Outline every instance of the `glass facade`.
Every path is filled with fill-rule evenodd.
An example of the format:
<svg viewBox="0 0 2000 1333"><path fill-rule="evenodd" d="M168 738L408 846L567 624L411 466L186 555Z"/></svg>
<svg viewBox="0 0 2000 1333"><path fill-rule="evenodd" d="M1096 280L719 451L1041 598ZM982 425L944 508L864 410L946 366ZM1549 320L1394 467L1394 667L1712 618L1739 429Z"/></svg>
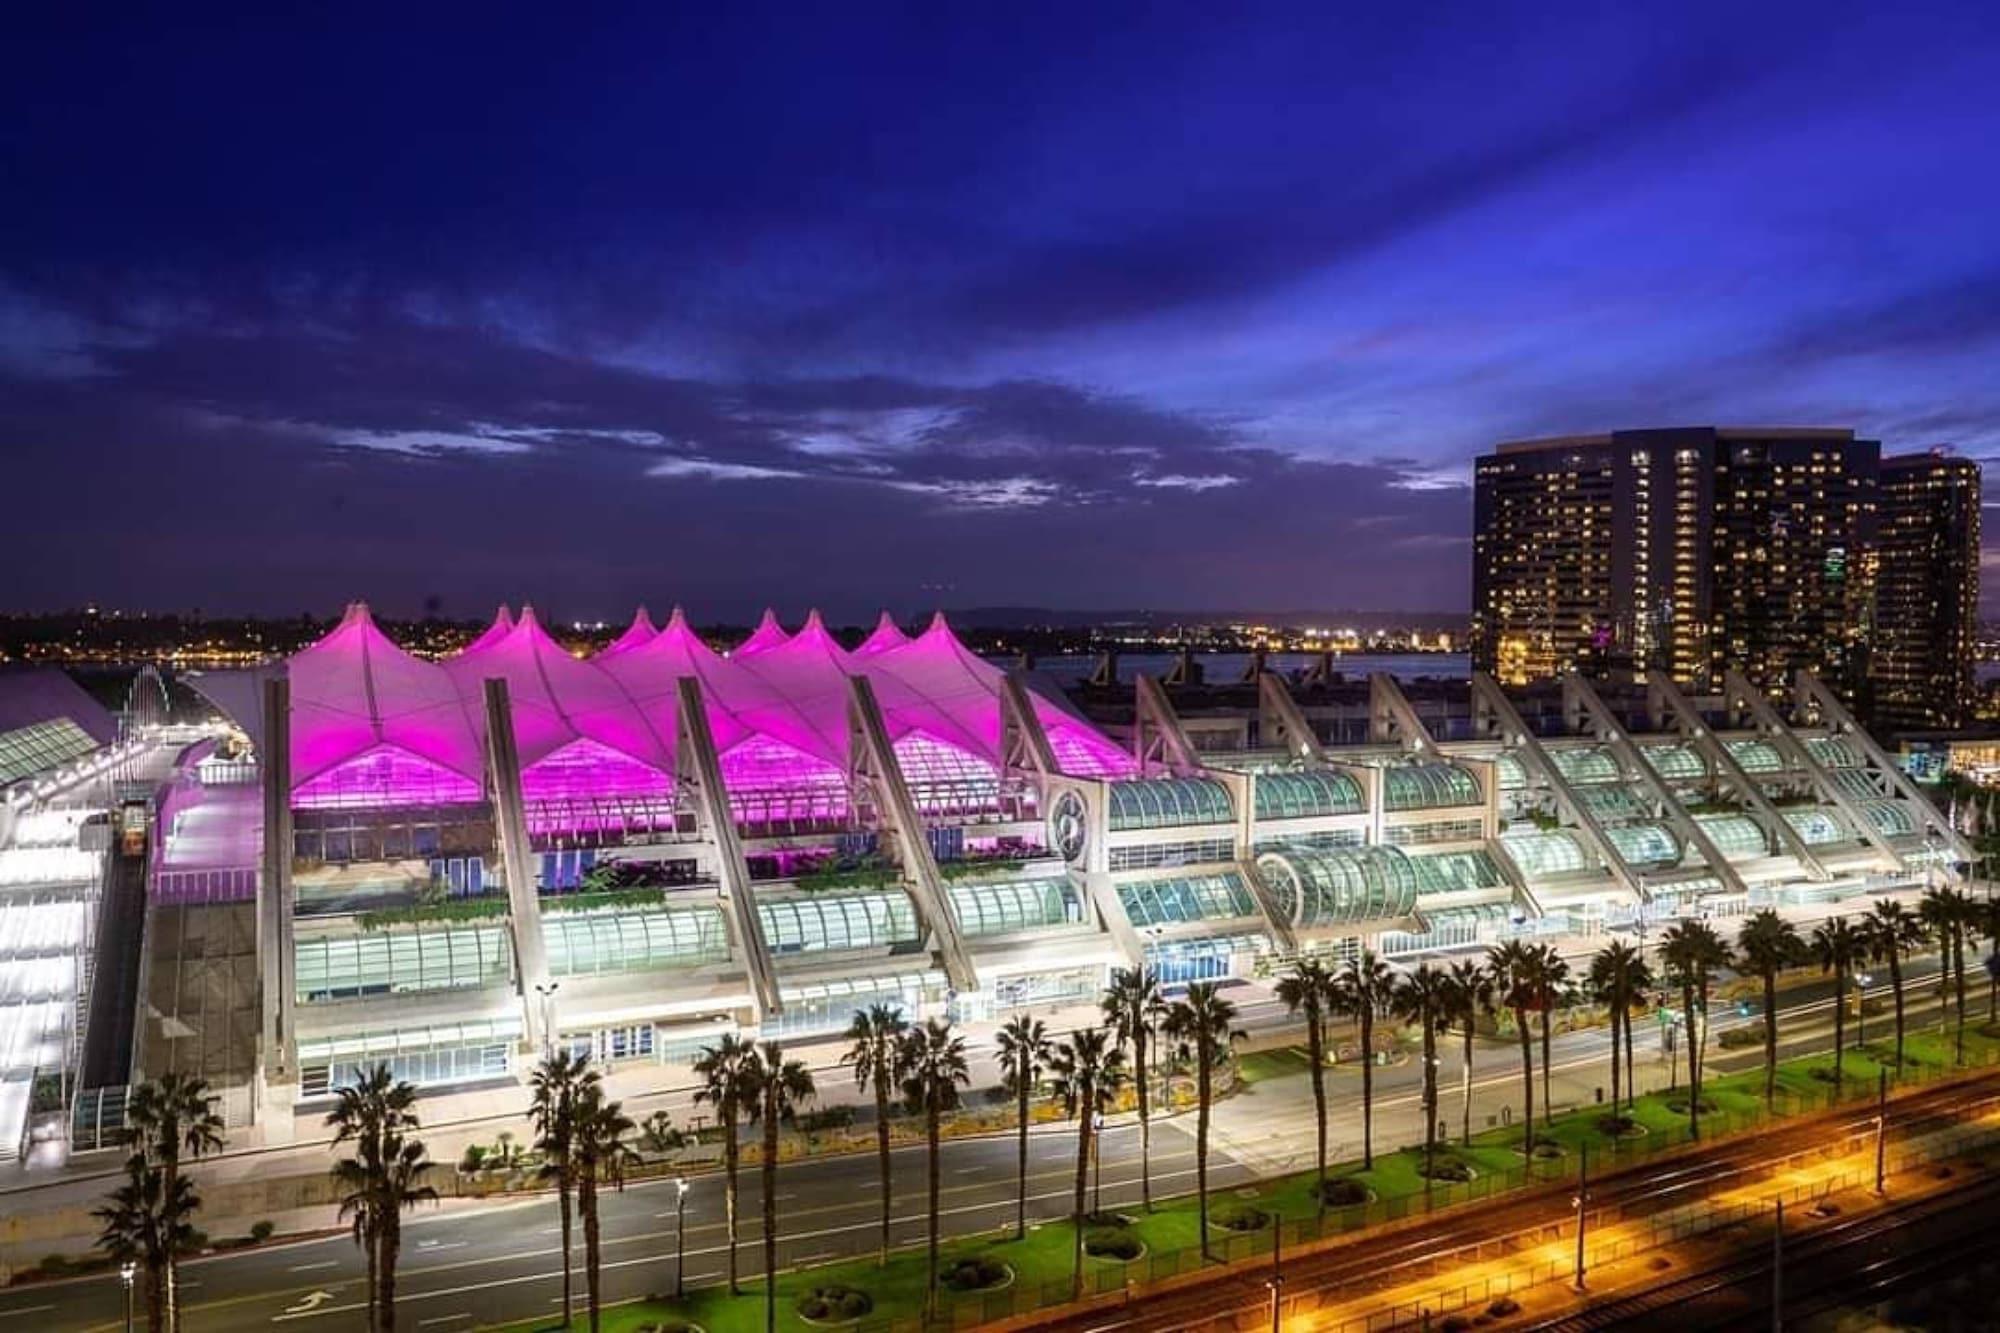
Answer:
<svg viewBox="0 0 2000 1333"><path fill-rule="evenodd" d="M1497 864L1489 853L1483 849L1412 856L1410 860L1417 876L1419 895L1505 887L1505 881Z"/></svg>
<svg viewBox="0 0 2000 1333"><path fill-rule="evenodd" d="M1238 873L1191 876L1118 884L1117 891L1126 915L1134 926L1179 925L1252 916L1258 913L1254 899Z"/></svg>
<svg viewBox="0 0 2000 1333"><path fill-rule="evenodd" d="M1536 879L1552 875L1598 869L1597 864L1573 833L1566 830L1543 831L1532 828L1507 830L1501 838L1509 855L1525 876Z"/></svg>
<svg viewBox="0 0 2000 1333"><path fill-rule="evenodd" d="M1657 775L1669 782L1689 782L1702 780L1707 774L1707 765L1698 752L1688 745L1645 746L1641 752Z"/></svg>
<svg viewBox="0 0 2000 1333"><path fill-rule="evenodd" d="M1107 848L1108 866L1111 871L1150 869L1233 861L1235 844L1232 838L1217 838L1163 843L1153 843Z"/></svg>
<svg viewBox="0 0 2000 1333"><path fill-rule="evenodd" d="M1503 791L1518 791L1527 785L1525 768L1517 757L1510 753L1503 752L1494 759L1499 787Z"/></svg>
<svg viewBox="0 0 2000 1333"><path fill-rule="evenodd" d="M688 967L727 961L730 951L721 908L712 906L684 906L626 911L586 912L544 911L542 921L550 971L557 976L602 974L661 968Z"/></svg>
<svg viewBox="0 0 2000 1333"><path fill-rule="evenodd" d="M393 1076L423 1087L507 1076L510 1070L510 1052L522 1033L518 1018L387 1031L376 1031L299 1042L302 1096L328 1096L337 1088L351 1085L376 1064L387 1064Z"/></svg>
<svg viewBox="0 0 2000 1333"><path fill-rule="evenodd" d="M1572 785L1581 785L1614 782L1622 776L1615 758L1606 747L1599 746L1550 748L1547 752L1552 763L1565 780Z"/></svg>
<svg viewBox="0 0 2000 1333"><path fill-rule="evenodd" d="M982 883L951 883L947 887L953 913L961 931L968 936L1002 935L1052 926L1081 923L1085 918L1080 897L1071 881L1067 877Z"/></svg>
<svg viewBox="0 0 2000 1333"><path fill-rule="evenodd" d="M1469 770L1451 763L1421 763L1390 766L1383 769L1384 808L1391 811L1449 807L1480 804L1482 798L1478 782Z"/></svg>
<svg viewBox="0 0 2000 1333"><path fill-rule="evenodd" d="M1475 840L1482 837L1484 826L1480 819L1463 819L1389 825L1384 828L1382 836L1385 843L1395 846L1413 846Z"/></svg>
<svg viewBox="0 0 2000 1333"><path fill-rule="evenodd" d="M1788 809L1782 812L1785 820L1807 846L1819 846L1847 841L1851 836L1840 821L1829 811L1822 809Z"/></svg>
<svg viewBox="0 0 2000 1333"><path fill-rule="evenodd" d="M1918 831L1918 819L1908 810L1906 801L1877 798L1862 801L1862 809L1877 831L1889 837L1914 836Z"/></svg>
<svg viewBox="0 0 2000 1333"><path fill-rule="evenodd" d="M1304 928L1351 924L1408 915L1414 910L1419 889L1419 875L1410 858L1398 849L1382 846L1335 849L1283 848L1259 855L1257 868L1295 925Z"/></svg>
<svg viewBox="0 0 2000 1333"><path fill-rule="evenodd" d="M1726 859L1731 861L1762 858L1771 854L1769 843L1762 828L1748 816L1729 814L1702 814L1692 817Z"/></svg>
<svg viewBox="0 0 2000 1333"><path fill-rule="evenodd" d="M1606 828L1606 837L1628 864L1635 867L1673 864L1680 860L1682 852L1678 841L1666 826L1655 823L1640 823Z"/></svg>
<svg viewBox="0 0 2000 1333"><path fill-rule="evenodd" d="M1619 785L1585 787L1576 792L1580 803L1587 811L1602 823L1615 823L1644 817L1645 812L1628 789Z"/></svg>
<svg viewBox="0 0 2000 1333"><path fill-rule="evenodd" d="M765 939L773 954L800 954L832 950L888 948L905 952L922 945L915 908L904 889L859 892L827 892L791 898L760 900L756 905Z"/></svg>
<svg viewBox="0 0 2000 1333"><path fill-rule="evenodd" d="M362 996L481 987L508 983L512 974L512 946L506 927L485 926L433 930L381 931L339 937L299 939L295 946L297 1002L304 1004Z"/></svg>
<svg viewBox="0 0 2000 1333"><path fill-rule="evenodd" d="M28 778L85 757L97 748L96 742L74 720L64 717L35 723L0 734L0 787Z"/></svg>
<svg viewBox="0 0 2000 1333"><path fill-rule="evenodd" d="M1109 787L1109 826L1112 831L1208 824L1229 823L1235 816L1227 787L1211 779L1171 778L1113 782Z"/></svg>
<svg viewBox="0 0 2000 1333"><path fill-rule="evenodd" d="M1200 939L1170 941L1146 946L1143 964L1156 975L1163 986L1183 985L1191 982L1218 979L1233 975L1238 956L1251 957L1268 947L1260 936L1233 935Z"/></svg>
<svg viewBox="0 0 2000 1333"><path fill-rule="evenodd" d="M1850 769L1864 767L1864 762L1860 749L1844 738L1828 736L1806 738L1804 744L1809 754L1823 767L1831 769Z"/></svg>
<svg viewBox="0 0 2000 1333"><path fill-rule="evenodd" d="M1736 762L1746 773L1761 774L1781 772L1785 766L1777 750L1766 741L1755 739L1726 741L1726 748Z"/></svg>
<svg viewBox="0 0 2000 1333"><path fill-rule="evenodd" d="M1263 773L1254 778L1254 801L1256 817L1260 820L1334 816L1360 813L1365 809L1362 787L1348 774L1330 770L1307 770Z"/></svg>

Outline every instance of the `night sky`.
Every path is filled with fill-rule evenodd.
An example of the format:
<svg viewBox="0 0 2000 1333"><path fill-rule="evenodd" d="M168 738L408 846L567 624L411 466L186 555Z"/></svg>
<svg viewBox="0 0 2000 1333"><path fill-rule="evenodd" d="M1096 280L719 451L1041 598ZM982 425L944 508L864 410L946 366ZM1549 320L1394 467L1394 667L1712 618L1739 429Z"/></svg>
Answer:
<svg viewBox="0 0 2000 1333"><path fill-rule="evenodd" d="M427 6L223 18L219 7L30 6L11 14L0 56L0 608L72 605L332 613L347 599L469 616L524 597L563 618L619 617L639 600L716 620L819 604L838 617L946 606L1462 609L1468 601L1469 458L1506 437L1683 423L1852 425L1898 452L1939 445L2000 457L2000 25L1992 5L1360 5L1117 7L637 5L621 23L594 6Z"/></svg>

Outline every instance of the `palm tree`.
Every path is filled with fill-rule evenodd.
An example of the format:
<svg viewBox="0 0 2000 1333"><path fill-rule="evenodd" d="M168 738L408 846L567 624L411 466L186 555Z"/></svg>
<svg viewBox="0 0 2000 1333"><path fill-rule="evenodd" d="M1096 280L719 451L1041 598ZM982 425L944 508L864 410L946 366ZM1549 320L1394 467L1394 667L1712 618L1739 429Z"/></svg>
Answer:
<svg viewBox="0 0 2000 1333"><path fill-rule="evenodd" d="M898 1006L877 1004L854 1016L845 1036L852 1043L842 1062L853 1066L857 1086L865 1093L872 1088L875 1100L878 1161L882 1192L881 1213L880 1264L887 1264L892 1222L892 1163L889 1116L891 1092L901 1084L903 1041L910 1029Z"/></svg>
<svg viewBox="0 0 2000 1333"><path fill-rule="evenodd" d="M1317 958L1300 958L1275 987L1275 995L1292 1014L1304 1014L1307 1046L1315 1110L1317 1178L1321 1207L1325 1208L1325 1187L1327 1168L1327 1105L1325 1083L1325 1032L1328 1013L1334 1004L1333 977Z"/></svg>
<svg viewBox="0 0 2000 1333"><path fill-rule="evenodd" d="M627 1166L639 1159L628 1140L636 1126L617 1101L605 1101L600 1081L593 1080L579 1087L574 1104L571 1140L578 1205L584 1226L586 1255L586 1287L590 1333L599 1333L601 1306L601 1239L599 1187L608 1183L622 1190Z"/></svg>
<svg viewBox="0 0 2000 1333"><path fill-rule="evenodd" d="M1194 1060L1197 1084L1197 1188L1200 1237L1203 1257L1210 1257L1208 1231L1207 1164L1213 1091L1212 1072L1230 1059L1233 1043L1244 1035L1233 1027L1237 1014L1235 1005L1220 995L1212 982L1190 983L1184 998L1172 1004L1162 1025L1163 1031L1177 1043L1181 1058Z"/></svg>
<svg viewBox="0 0 2000 1333"><path fill-rule="evenodd" d="M144 1276L144 1294L148 1333L163 1333L168 1315L166 1281L171 1254L191 1244L195 1233L190 1220L200 1204L190 1180L180 1175L170 1182L163 1168L148 1161L142 1153L133 1153L125 1163L126 1181L108 1195L108 1202L92 1212L103 1225L97 1244L114 1262L134 1264Z"/></svg>
<svg viewBox="0 0 2000 1333"><path fill-rule="evenodd" d="M1531 1158L1535 1144L1534 1123L1534 1089L1532 1037L1527 1015L1540 996L1539 952L1517 939L1511 939L1488 949L1487 971L1492 979L1496 1001L1511 1011L1515 1023L1522 1061L1525 1115L1524 1123L1523 1154Z"/></svg>
<svg viewBox="0 0 2000 1333"><path fill-rule="evenodd" d="M1866 960L1870 945L1864 927L1858 927L1845 916L1830 918L1814 928L1811 939L1811 948L1824 973L1832 973L1835 979L1835 1045L1833 1073L1836 1095L1842 1087L1846 998L1851 977L1857 964Z"/></svg>
<svg viewBox="0 0 2000 1333"><path fill-rule="evenodd" d="M778 1237L776 1195L780 1124L793 1122L801 1106L816 1094L811 1072L803 1062L785 1059L780 1044L766 1040L751 1052L746 1062L752 1095L748 1105L751 1122L763 1121L763 1148L761 1165L763 1218L764 1282L767 1333L774 1333L777 1325L776 1305Z"/></svg>
<svg viewBox="0 0 2000 1333"><path fill-rule="evenodd" d="M754 1046L732 1034L723 1036L715 1047L704 1047L690 1069L702 1081L693 1096L696 1103L707 1101L716 1108L717 1120L722 1132L729 1283L731 1294L740 1294L738 1259L738 1201L740 1146L736 1128L756 1095L753 1065L757 1055Z"/></svg>
<svg viewBox="0 0 2000 1333"><path fill-rule="evenodd" d="M1662 936L1660 952L1667 983L1680 988L1687 1029L1689 1084L1690 1135L1698 1138L1701 1091L1702 1058L1709 993L1716 970L1732 961L1729 947L1705 921L1689 920L1670 927Z"/></svg>
<svg viewBox="0 0 2000 1333"><path fill-rule="evenodd" d="M530 1082L532 1097L530 1115L536 1146L543 1157L538 1176L555 1184L558 1194L563 1274L562 1306L564 1327L568 1328L572 1314L572 1277L571 1262L575 1168L573 1156L573 1133L579 1088L586 1083L595 1084L600 1075L587 1069L588 1057L565 1049L549 1053L534 1069Z"/></svg>
<svg viewBox="0 0 2000 1333"><path fill-rule="evenodd" d="M1385 964L1371 951L1363 949L1358 958L1349 961L1333 978L1332 998L1335 1011L1353 1015L1357 1019L1362 1058L1364 1170L1372 1169L1372 1101L1374 1057L1373 1046L1374 1023L1377 1016L1387 1011L1391 1002L1393 975Z"/></svg>
<svg viewBox="0 0 2000 1333"><path fill-rule="evenodd" d="M1029 1151L1030 1106L1033 1093L1041 1079L1051 1048L1045 1025L1026 1014L1018 1014L1001 1027L997 1035L1004 1087L1017 1098L1018 1155L1017 1238L1024 1239Z"/></svg>
<svg viewBox="0 0 2000 1333"><path fill-rule="evenodd" d="M1146 968L1114 969L1100 1003L1103 1016L1119 1045L1130 1053L1141 1135L1142 1207L1151 1212L1150 1177L1150 1107L1149 1052L1153 1035L1166 1010L1156 975Z"/></svg>
<svg viewBox="0 0 2000 1333"><path fill-rule="evenodd" d="M906 1034L898 1060L906 1105L924 1115L927 1147L927 1282L925 1308L927 1317L936 1313L938 1281L940 1209L940 1134L942 1114L958 1107L960 1088L971 1081L964 1039L953 1033L949 1022L931 1018L920 1028Z"/></svg>
<svg viewBox="0 0 2000 1333"><path fill-rule="evenodd" d="M1537 969L1540 979L1538 1008L1542 1062L1543 1111L1544 1123L1548 1123L1553 1111L1551 1086L1552 1048L1552 1010L1566 1001L1570 988L1570 967L1552 945L1543 944L1534 947L1539 959Z"/></svg>
<svg viewBox="0 0 2000 1333"><path fill-rule="evenodd" d="M1397 978L1392 997L1394 1012L1404 1021L1416 1024L1421 1032L1423 1067L1423 1103L1425 1114L1424 1174L1427 1190L1432 1176L1438 1120L1438 1057L1436 1051L1436 1034L1447 1024L1453 985L1448 974L1423 962L1415 970Z"/></svg>
<svg viewBox="0 0 2000 1333"><path fill-rule="evenodd" d="M1624 941L1617 939L1593 956L1586 982L1590 994L1607 1007L1611 1025L1611 1082L1612 1104L1615 1113L1637 1091L1630 1086L1629 1079L1621 1081L1621 1048L1628 1074L1632 1047L1632 1010L1639 994L1653 984L1650 971L1640 951Z"/></svg>
<svg viewBox="0 0 2000 1333"><path fill-rule="evenodd" d="M126 1137L130 1146L160 1168L164 1176L163 1195L177 1198L182 1156L196 1160L223 1147L223 1120L213 1105L206 1079L171 1071L133 1089L126 1104ZM167 1331L171 1333L178 1329L178 1234L170 1229L164 1234L167 1245L164 1278Z"/></svg>
<svg viewBox="0 0 2000 1333"><path fill-rule="evenodd" d="M325 1124L335 1131L334 1145L354 1144L354 1156L335 1160L333 1176L348 1192L342 1203L342 1215L352 1217L355 1233L368 1249L372 1279L372 1325L384 1331L394 1330L396 1266L400 1251L402 1211L415 1204L436 1199L435 1189L423 1183L431 1165L423 1143L408 1136L420 1124L413 1110L417 1090L409 1082L396 1080L386 1064L378 1064L338 1091L338 1099Z"/></svg>
<svg viewBox="0 0 2000 1333"><path fill-rule="evenodd" d="M1462 1133L1464 1142L1469 1145L1471 1140L1472 1070L1477 1020L1493 1013L1494 993L1492 979L1476 960L1462 957L1454 962L1448 974L1450 982L1450 1016L1462 1034Z"/></svg>
<svg viewBox="0 0 2000 1333"><path fill-rule="evenodd" d="M1976 903L1975 911L1980 931L1987 937L1990 957L2000 957L2000 897L1989 897ZM1989 964L1989 1023L2000 1022L2000 970Z"/></svg>
<svg viewBox="0 0 2000 1333"><path fill-rule="evenodd" d="M1945 885L1927 890L1920 901L1918 911L1920 918L1940 944L1940 1027L1946 1020L1947 993L1956 995L1955 1062L1963 1063L1965 1004L1964 940L1970 917L1970 900L1953 887Z"/></svg>
<svg viewBox="0 0 2000 1333"><path fill-rule="evenodd" d="M1080 1125L1074 1185L1073 1228L1073 1299L1080 1298L1083 1286L1084 1235L1086 1224L1086 1190L1096 1118L1112 1106L1123 1071L1124 1053L1101 1028L1081 1028L1056 1047L1050 1059L1053 1095Z"/></svg>
<svg viewBox="0 0 2000 1333"><path fill-rule="evenodd" d="M1738 930L1737 951L1743 962L1761 979L1763 1007L1765 1060L1765 1093L1767 1108L1774 1104L1778 1045L1777 973L1804 960L1805 946L1794 925L1769 908L1754 913Z"/></svg>
<svg viewBox="0 0 2000 1333"><path fill-rule="evenodd" d="M1905 1031L1905 1000L1901 962L1909 952L1923 943L1927 933L1922 921L1895 899L1883 899L1876 902L1866 918L1871 955L1888 965L1895 1013L1895 1061L1899 1078L1904 1059Z"/></svg>

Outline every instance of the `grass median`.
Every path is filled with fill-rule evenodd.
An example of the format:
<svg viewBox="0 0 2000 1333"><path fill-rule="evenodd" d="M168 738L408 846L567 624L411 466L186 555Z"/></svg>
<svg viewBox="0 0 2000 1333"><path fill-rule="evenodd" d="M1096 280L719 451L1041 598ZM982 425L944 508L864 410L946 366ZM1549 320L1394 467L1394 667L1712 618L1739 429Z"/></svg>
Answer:
<svg viewBox="0 0 2000 1333"><path fill-rule="evenodd" d="M1464 1180L1425 1180L1421 1147L1377 1154L1373 1169L1361 1172L1356 1162L1329 1164L1328 1178L1351 1181L1357 1204L1323 1207L1316 1194L1316 1173L1309 1171L1210 1193L1212 1247L1219 1257L1235 1259L1270 1253L1271 1222L1280 1223L1287 1246L1423 1211L1427 1191L1433 1208L1489 1197L1575 1173L1580 1152L1588 1149L1594 1169L1624 1168L1688 1140L1685 1087L1641 1095L1620 1123L1609 1106L1589 1105L1558 1116L1537 1134L1556 1148L1548 1160L1524 1161L1519 1126L1490 1129L1467 1143L1440 1141L1437 1162L1459 1168ZM922 1242L894 1251L886 1267L869 1256L779 1274L780 1329L916 1329L923 1313L926 1264ZM1012 1280L999 1290L942 1293L943 1326L1003 1318L1065 1303L1071 1290L1074 1231L1067 1219L1039 1223L1020 1241L1006 1231L944 1241L940 1267L971 1258L1006 1266ZM1189 1195L1160 1200L1149 1214L1136 1203L1117 1205L1125 1223L1103 1216L1086 1227L1086 1236L1135 1238L1144 1249L1134 1261L1086 1257L1086 1293L1157 1281L1202 1266L1196 1199ZM602 1327L615 1333L697 1326L711 1333L751 1333L764 1327L762 1279L746 1282L741 1296L719 1286L691 1290L681 1302L650 1300L605 1309ZM1703 1138L1749 1128L1765 1119L1762 1067L1704 1080ZM1833 1102L1832 1055L1820 1054L1783 1062L1778 1070L1779 1116L1823 1110ZM1929 1029L1906 1036L1905 1082L1927 1081L1956 1073L1952 1034ZM1865 1101L1893 1058L1893 1038L1846 1052L1842 1097ZM799 1316L800 1299L828 1287L863 1291L872 1303L867 1316L814 1323ZM1966 1030L1966 1069L2000 1064L2000 1029L1980 1026ZM508 1326L518 1330L560 1329L560 1323L545 1319ZM1263 1225L1240 1232L1218 1224L1219 1220ZM661 1284L671 1279L671 1261L660 1263ZM746 1239L744 1257L755 1258L758 1246ZM580 1313L572 1327L589 1327Z"/></svg>

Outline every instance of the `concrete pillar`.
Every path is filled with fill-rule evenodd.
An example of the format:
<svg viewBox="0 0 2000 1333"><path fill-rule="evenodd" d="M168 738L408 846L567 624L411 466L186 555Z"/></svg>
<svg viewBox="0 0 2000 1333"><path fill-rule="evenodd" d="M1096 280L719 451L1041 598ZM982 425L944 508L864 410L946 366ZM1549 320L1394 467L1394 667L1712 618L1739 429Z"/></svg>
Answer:
<svg viewBox="0 0 2000 1333"><path fill-rule="evenodd" d="M513 725L508 685L504 679L491 678L484 681L488 770L509 898L509 917L515 951L517 979L523 1003L526 1048L538 1051L551 1034L545 1033L545 1005L540 991L550 982L541 923L533 854L526 825L517 742Z"/></svg>
<svg viewBox="0 0 2000 1333"><path fill-rule="evenodd" d="M296 1057L295 1007L296 1003L294 920L296 896L292 873L294 845L291 790L289 679L281 675L265 680L261 704L263 741L259 756L263 801L263 862L256 902L261 1021L258 1046L255 1117L267 1143L290 1142L293 1128L292 1105L296 1096L299 1074Z"/></svg>

